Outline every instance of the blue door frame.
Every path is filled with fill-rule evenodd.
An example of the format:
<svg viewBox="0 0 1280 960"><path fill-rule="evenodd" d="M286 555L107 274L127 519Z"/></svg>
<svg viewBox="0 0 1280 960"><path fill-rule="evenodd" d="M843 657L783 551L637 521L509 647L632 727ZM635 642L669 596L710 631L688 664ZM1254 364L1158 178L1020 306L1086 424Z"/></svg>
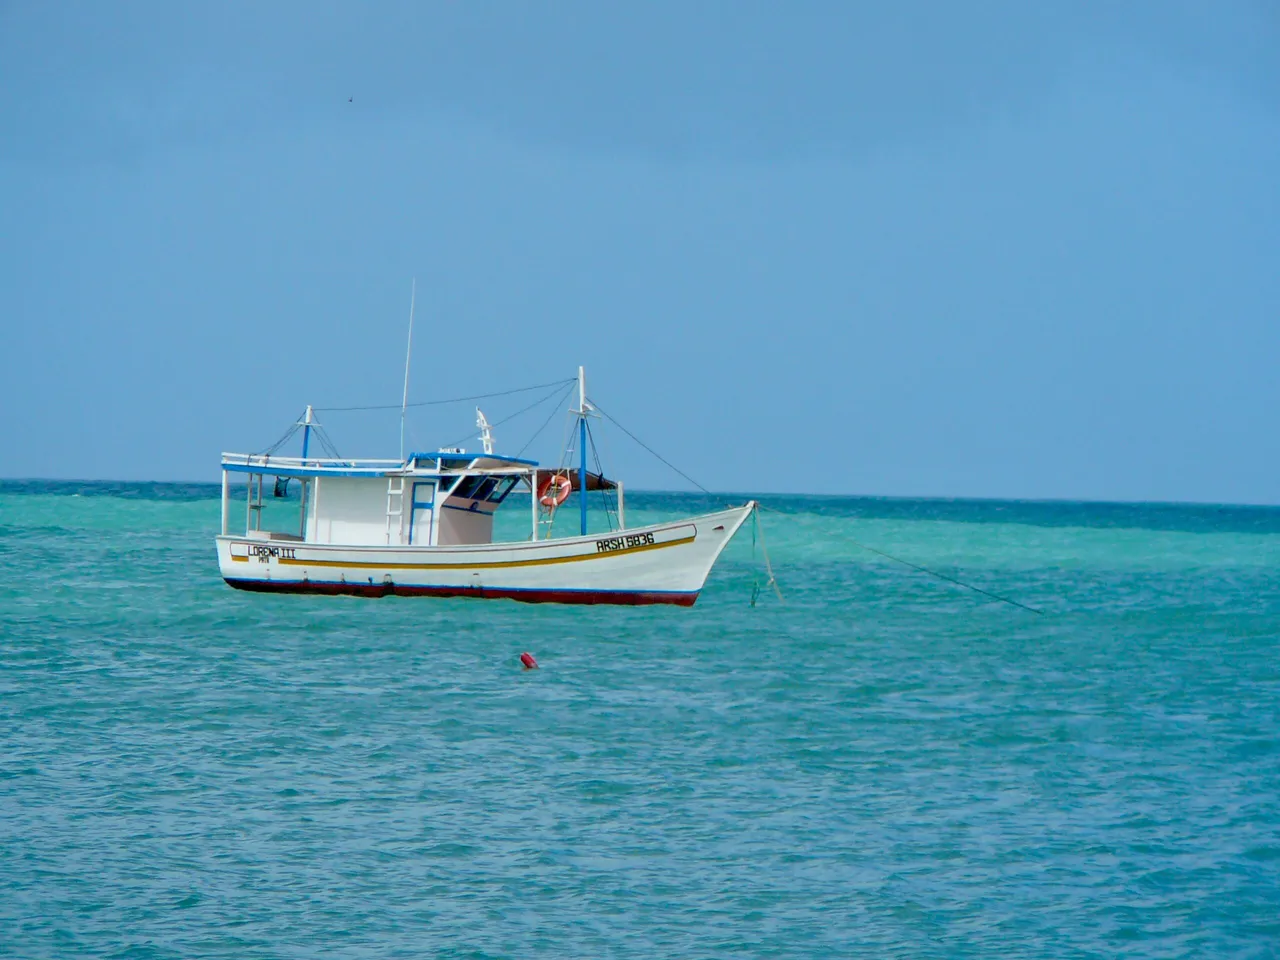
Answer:
<svg viewBox="0 0 1280 960"><path fill-rule="evenodd" d="M414 533L418 510L424 510L427 515L424 519L428 526L427 538L429 546L431 513L433 507L436 485L434 481L415 481L412 486L410 519L408 543L414 545ZM425 500L420 499L419 488L427 488Z"/></svg>

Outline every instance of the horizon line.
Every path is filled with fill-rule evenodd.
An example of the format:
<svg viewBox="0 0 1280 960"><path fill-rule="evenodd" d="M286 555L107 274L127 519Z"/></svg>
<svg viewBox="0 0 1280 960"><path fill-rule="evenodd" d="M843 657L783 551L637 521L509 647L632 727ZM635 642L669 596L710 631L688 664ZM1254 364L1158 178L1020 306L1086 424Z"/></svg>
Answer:
<svg viewBox="0 0 1280 960"><path fill-rule="evenodd" d="M835 499L1038 504L1072 504L1106 506L1191 507L1223 507L1253 509L1280 509L1280 501L1272 503L1256 503L1201 500L1111 499L975 495L838 493L727 490L719 491L642 488L627 488L628 494L648 494L754 498L795 497ZM219 489L219 480L129 480L105 478L51 477L0 477L0 484L37 482L75 484L123 484L185 486L204 485Z"/></svg>

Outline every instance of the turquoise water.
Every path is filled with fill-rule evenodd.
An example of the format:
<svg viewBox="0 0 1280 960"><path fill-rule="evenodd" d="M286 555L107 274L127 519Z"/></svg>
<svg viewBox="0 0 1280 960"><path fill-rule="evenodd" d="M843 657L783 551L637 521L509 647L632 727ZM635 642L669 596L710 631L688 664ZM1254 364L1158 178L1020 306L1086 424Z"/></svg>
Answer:
<svg viewBox="0 0 1280 960"><path fill-rule="evenodd" d="M757 570L747 529L730 546L694 609L527 606L504 601L282 597L236 593L220 584L211 543L219 514L214 486L0 483L0 955L8 957L822 957L854 955L916 957L1275 957L1280 945L1280 509L765 497L767 543L787 601L750 601ZM1036 616L898 566L853 546L850 537L1043 610ZM630 494L631 524L712 507L708 498ZM543 668L523 673L516 658L527 648Z"/></svg>

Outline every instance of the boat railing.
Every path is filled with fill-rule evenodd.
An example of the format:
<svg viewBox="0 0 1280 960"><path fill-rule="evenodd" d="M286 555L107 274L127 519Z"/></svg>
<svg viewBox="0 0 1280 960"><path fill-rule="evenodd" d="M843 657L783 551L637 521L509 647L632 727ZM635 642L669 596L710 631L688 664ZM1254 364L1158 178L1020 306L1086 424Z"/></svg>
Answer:
<svg viewBox="0 0 1280 960"><path fill-rule="evenodd" d="M455 469L443 471L412 467L410 461L394 459L301 457L223 452L222 457L222 469L237 472L262 473L293 473L311 475L339 474L343 475L362 474L373 476L396 474L416 475L446 473L453 475L472 473L490 475L526 475L536 470L536 466L477 468L461 465Z"/></svg>
<svg viewBox="0 0 1280 960"><path fill-rule="evenodd" d="M291 469L306 469L385 470L404 466L404 461L388 459L302 457L224 452L222 456L223 466L259 467L268 470L272 468Z"/></svg>

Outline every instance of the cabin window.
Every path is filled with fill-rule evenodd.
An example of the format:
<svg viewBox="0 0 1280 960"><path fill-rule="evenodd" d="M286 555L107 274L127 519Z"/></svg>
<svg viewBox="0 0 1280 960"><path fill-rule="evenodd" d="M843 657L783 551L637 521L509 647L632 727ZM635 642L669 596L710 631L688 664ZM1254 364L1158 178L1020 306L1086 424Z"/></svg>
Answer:
<svg viewBox="0 0 1280 960"><path fill-rule="evenodd" d="M467 499L475 499L477 490L486 479L481 476L468 476L463 478L456 488L451 493L451 495Z"/></svg>
<svg viewBox="0 0 1280 960"><path fill-rule="evenodd" d="M472 497L477 500L485 500L489 499L492 492L498 484L498 480L491 477L485 479L477 488Z"/></svg>
<svg viewBox="0 0 1280 960"><path fill-rule="evenodd" d="M488 498L491 502L497 503L501 503L518 482L517 478L505 478L496 482L495 487Z"/></svg>

